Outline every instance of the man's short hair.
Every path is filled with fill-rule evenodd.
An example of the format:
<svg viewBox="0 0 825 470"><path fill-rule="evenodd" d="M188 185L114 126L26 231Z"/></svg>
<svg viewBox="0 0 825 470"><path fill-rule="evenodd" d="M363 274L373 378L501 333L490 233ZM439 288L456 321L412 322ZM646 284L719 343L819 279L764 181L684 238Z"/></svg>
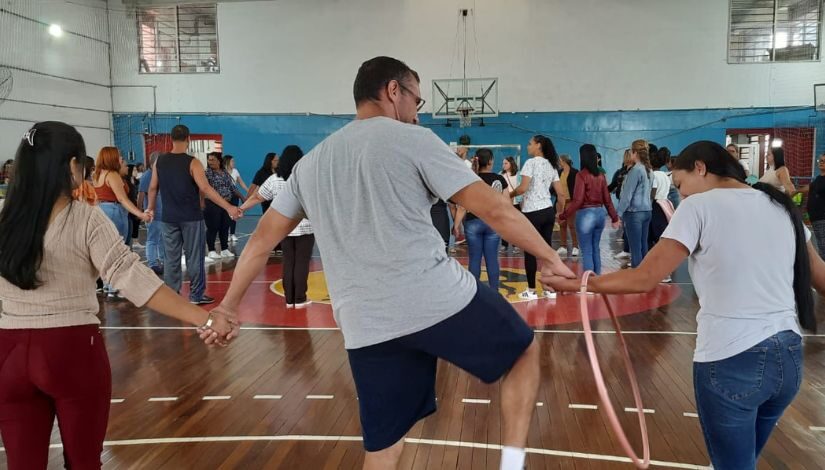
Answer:
<svg viewBox="0 0 825 470"><path fill-rule="evenodd" d="M356 106L368 100L378 100L380 90L387 85L390 81L395 80L402 84L409 83L411 77L415 79L417 83L421 82L418 74L403 62L393 58L384 56L380 56L371 59L363 63L359 69L353 85L353 93Z"/></svg>
<svg viewBox="0 0 825 470"><path fill-rule="evenodd" d="M472 144L471 143L471 141L470 136L465 134L465 135L460 136L458 140L458 144L463 146Z"/></svg>
<svg viewBox="0 0 825 470"><path fill-rule="evenodd" d="M177 125L172 128L171 134L172 142L182 142L187 140L190 136L190 130L184 125Z"/></svg>

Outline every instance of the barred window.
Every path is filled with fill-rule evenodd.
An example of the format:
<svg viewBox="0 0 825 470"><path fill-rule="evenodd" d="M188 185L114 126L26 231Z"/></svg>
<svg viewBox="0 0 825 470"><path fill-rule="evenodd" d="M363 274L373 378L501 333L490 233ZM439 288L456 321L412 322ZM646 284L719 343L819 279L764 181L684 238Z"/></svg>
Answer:
<svg viewBox="0 0 825 470"><path fill-rule="evenodd" d="M193 4L164 7L140 7L137 12L139 55L139 73L214 73L219 72L217 27L217 8L215 4Z"/></svg>
<svg viewBox="0 0 825 470"><path fill-rule="evenodd" d="M798 62L819 60L823 4L823 0L730 0L728 58L728 63Z"/></svg>

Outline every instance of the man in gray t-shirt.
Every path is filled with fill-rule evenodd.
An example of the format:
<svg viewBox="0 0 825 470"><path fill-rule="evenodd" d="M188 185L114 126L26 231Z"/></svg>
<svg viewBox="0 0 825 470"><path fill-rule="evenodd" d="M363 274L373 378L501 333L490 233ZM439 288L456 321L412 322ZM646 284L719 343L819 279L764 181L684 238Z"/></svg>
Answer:
<svg viewBox="0 0 825 470"><path fill-rule="evenodd" d="M250 283L265 266L270 250L305 217L312 223L323 262L335 319L342 330L358 394L366 457L365 467L394 468L400 455L404 436L416 421L435 411L434 384L437 358L446 359L490 384L507 374L502 383L502 411L504 423L502 469L522 468L526 437L539 383L538 346L529 327L500 294L480 284L455 260L446 255L441 237L431 223L430 208L437 199L451 200L475 214L513 244L535 254L543 263L543 275L574 276L519 211L482 181L430 130L415 125L421 103L418 75L401 62L384 56L363 63L354 82L357 119L328 137L303 158L250 239L238 263L228 293L217 310L233 315Z"/></svg>

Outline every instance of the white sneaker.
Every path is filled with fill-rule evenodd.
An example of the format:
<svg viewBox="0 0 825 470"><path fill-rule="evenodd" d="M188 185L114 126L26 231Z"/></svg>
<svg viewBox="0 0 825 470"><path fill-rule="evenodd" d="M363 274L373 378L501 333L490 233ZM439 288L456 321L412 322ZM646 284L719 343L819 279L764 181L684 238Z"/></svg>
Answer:
<svg viewBox="0 0 825 470"><path fill-rule="evenodd" d="M305 308L312 304L312 301L310 300L305 301L307 302L300 303L296 303L294 306L295 309Z"/></svg>
<svg viewBox="0 0 825 470"><path fill-rule="evenodd" d="M560 247L557 251L558 255L561 257L566 257L568 254L566 247Z"/></svg>
<svg viewBox="0 0 825 470"><path fill-rule="evenodd" d="M187 258L183 257L181 259L181 265L184 266L186 265L186 259Z"/></svg>
<svg viewBox="0 0 825 470"><path fill-rule="evenodd" d="M210 251L207 256L207 258L209 258L213 260L219 260L222 258L221 254L220 254L215 251Z"/></svg>
<svg viewBox="0 0 825 470"><path fill-rule="evenodd" d="M619 253L614 256L614 259L620 260L621 259L627 259L631 258L631 254L623 251Z"/></svg>
<svg viewBox="0 0 825 470"><path fill-rule="evenodd" d="M558 293L545 290L543 292L543 296L546 300L547 299L553 300L557 298L557 294Z"/></svg>
<svg viewBox="0 0 825 470"><path fill-rule="evenodd" d="M230 235L229 240L230 242L234 243L238 241L239 240L237 236L233 234L234 235Z"/></svg>
<svg viewBox="0 0 825 470"><path fill-rule="evenodd" d="M216 260L208 256L207 255L204 259L205 264L208 265L214 264L216 261Z"/></svg>
<svg viewBox="0 0 825 470"><path fill-rule="evenodd" d="M669 275L668 275L660 282L665 283L671 283L672 281L672 277Z"/></svg>
<svg viewBox="0 0 825 470"><path fill-rule="evenodd" d="M519 299L524 300L532 301L533 300L538 300L538 296L535 291L531 291L529 288L518 295Z"/></svg>
<svg viewBox="0 0 825 470"><path fill-rule="evenodd" d="M286 308L295 308L295 304L291 304L287 303L286 306Z"/></svg>
<svg viewBox="0 0 825 470"><path fill-rule="evenodd" d="M572 257L578 257L580 256L580 252L579 248L575 247L572 250Z"/></svg>
<svg viewBox="0 0 825 470"><path fill-rule="evenodd" d="M235 254L228 250L224 250L220 253L220 257L223 258L234 258L235 256Z"/></svg>
<svg viewBox="0 0 825 470"><path fill-rule="evenodd" d="M136 241L134 243L133 241L132 247L136 249L144 249L145 247L145 246Z"/></svg>

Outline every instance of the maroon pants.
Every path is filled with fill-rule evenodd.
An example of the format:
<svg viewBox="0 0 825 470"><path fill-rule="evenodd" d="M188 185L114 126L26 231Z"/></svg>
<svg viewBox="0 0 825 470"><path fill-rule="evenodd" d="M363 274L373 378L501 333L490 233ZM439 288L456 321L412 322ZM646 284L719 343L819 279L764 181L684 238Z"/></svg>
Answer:
<svg viewBox="0 0 825 470"><path fill-rule="evenodd" d="M106 431L111 397L111 373L108 356L97 324L63 328L14 330L0 330L0 428L9 470L47 469L50 438L55 415L58 421L63 447L66 467L74 470L100 469L102 446Z"/></svg>

